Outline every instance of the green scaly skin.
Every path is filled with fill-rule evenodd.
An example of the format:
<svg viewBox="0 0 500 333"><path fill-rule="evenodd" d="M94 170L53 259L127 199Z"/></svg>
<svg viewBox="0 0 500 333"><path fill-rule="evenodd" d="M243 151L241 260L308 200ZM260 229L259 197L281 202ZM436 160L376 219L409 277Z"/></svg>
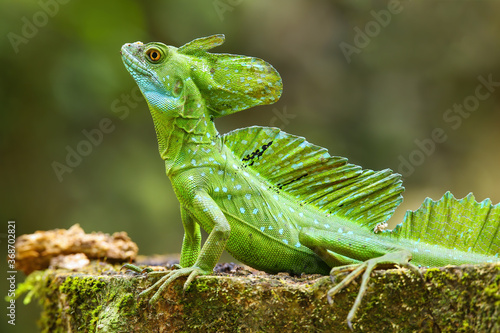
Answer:
<svg viewBox="0 0 500 333"><path fill-rule="evenodd" d="M336 275L343 272L351 273L327 293L329 299L364 272L358 297L347 319L349 327L366 290L371 271L376 268L404 266L419 274L417 266L431 266L498 261L500 242L498 238L500 209L489 202L478 203L470 196L459 201L448 193L438 202L426 201L421 210L407 213L404 224L392 231L384 231L382 226L402 200L400 176L388 170L376 172L348 164L345 159L328 155L325 149L310 144L302 138L287 134L274 128L253 127L219 135L212 119L259 105L273 103L279 99L282 89L281 78L273 67L260 59L226 54L213 54L206 51L224 43L223 34L195 40L179 48L158 43L144 44L140 42L124 45L121 52L125 66L137 82L147 102L153 118L158 140L160 153L180 204L184 233L179 269L169 272L150 272L162 277L140 295L155 292L149 302L154 303L169 284L179 277L188 276L183 288L188 287L196 276L211 274L224 249L245 264L269 273L288 272L292 274L315 273ZM467 219L450 218L455 213L470 220L477 219L485 239L478 245L473 245L481 232L475 233ZM201 248L200 225L210 234ZM464 229L461 236L446 241L442 238L458 234ZM142 271L133 265L125 265L137 271Z"/></svg>

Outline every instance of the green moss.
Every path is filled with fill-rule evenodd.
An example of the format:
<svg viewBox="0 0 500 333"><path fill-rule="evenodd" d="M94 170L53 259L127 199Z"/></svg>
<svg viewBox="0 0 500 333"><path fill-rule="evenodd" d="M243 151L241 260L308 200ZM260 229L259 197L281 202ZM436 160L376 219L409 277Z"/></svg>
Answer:
<svg viewBox="0 0 500 333"><path fill-rule="evenodd" d="M42 299L38 296L41 294L42 290L45 285L48 278L47 271L35 271L29 275L24 282L19 284L16 289L16 299L26 293L26 295L23 301L24 304L28 304L32 302L31 301L33 296L37 297L41 301ZM7 301L11 300L7 297L4 298Z"/></svg>
<svg viewBox="0 0 500 333"><path fill-rule="evenodd" d="M37 298L39 303L42 307L43 311L38 323L41 328L41 333L55 332L57 333L66 331L61 324L61 309L56 301L58 296L58 284L52 280L54 271L48 269L43 271L36 271L30 274L23 283L19 284L16 291L16 298L18 298L24 294L26 295L23 301L24 304L29 304L33 297Z"/></svg>
<svg viewBox="0 0 500 333"><path fill-rule="evenodd" d="M217 327L217 330L225 331L229 331L241 323L241 309L239 292L244 290L236 288L222 279L220 280L216 277L203 277L194 281L189 291L184 294L185 298L181 303L183 309L182 320L191 331L196 331L200 329L211 330L207 325L208 321L210 326Z"/></svg>
<svg viewBox="0 0 500 333"><path fill-rule="evenodd" d="M132 316L137 314L137 309L134 295L131 293L126 293L117 303L117 307L120 314L124 316Z"/></svg>
<svg viewBox="0 0 500 333"><path fill-rule="evenodd" d="M429 268L424 272L424 277L426 281L432 281L436 288L440 288L448 286L455 283L457 281L466 281L470 279L470 277L465 271L465 274L462 274L460 278L455 274L451 271L446 269L440 268Z"/></svg>
<svg viewBox="0 0 500 333"><path fill-rule="evenodd" d="M94 331L97 320L102 309L99 305L103 296L102 291L108 283L103 280L98 278L85 276L79 277L80 276L69 277L69 275L58 289L61 293L66 295L68 304L67 305L71 310L76 312L78 315L73 317L76 321L74 326L83 331Z"/></svg>
<svg viewBox="0 0 500 333"><path fill-rule="evenodd" d="M484 292L486 295L494 297L496 299L500 299L500 275L497 275L492 283L487 286L484 288Z"/></svg>
<svg viewBox="0 0 500 333"><path fill-rule="evenodd" d="M95 331L95 325L99 318L99 315L102 309L102 305L100 305L95 308L95 309L91 311L91 317L89 327L89 331Z"/></svg>

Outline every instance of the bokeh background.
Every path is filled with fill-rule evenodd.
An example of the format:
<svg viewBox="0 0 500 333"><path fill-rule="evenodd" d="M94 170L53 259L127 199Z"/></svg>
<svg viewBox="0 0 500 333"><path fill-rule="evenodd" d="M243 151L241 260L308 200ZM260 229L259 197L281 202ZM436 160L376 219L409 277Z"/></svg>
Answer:
<svg viewBox="0 0 500 333"><path fill-rule="evenodd" d="M137 97L134 82L123 66L119 52L122 43L138 41L161 41L177 47L195 38L220 33L226 34L226 43L213 52L257 56L269 62L282 74L284 90L281 100L274 105L259 107L219 119L215 122L220 133L251 125L276 126L329 149L331 154L348 157L351 162L372 169L404 170L405 200L391 221L398 224L407 209L416 209L427 196L438 199L448 190L460 198L473 191L479 201L489 197L495 203L500 201L500 129L500 1L392 1L222 0L175 1L91 0L82 1L42 0L1 0L0 5L0 185L0 237L3 257L6 253L7 220L15 220L17 234L70 226L78 222L86 231L126 231L139 246L141 255L179 252L183 233L178 205L157 150L157 144L151 118L145 102ZM96 129L104 118L111 120L112 128L71 171L56 176L54 162L66 164L68 149L77 149L86 139L84 132ZM26 307L18 300L16 327L9 326L4 313L0 322L1 332L34 332L38 309L35 303ZM448 118L454 105L473 102L480 76L498 83L480 93L487 96L471 107L474 111ZM415 141L428 143L435 128L442 128L447 140L434 144L433 153L422 151ZM403 159L411 164L411 169L401 167ZM3 258L1 275L8 275ZM17 273L18 283L23 280L22 273ZM226 253L222 260L234 260Z"/></svg>

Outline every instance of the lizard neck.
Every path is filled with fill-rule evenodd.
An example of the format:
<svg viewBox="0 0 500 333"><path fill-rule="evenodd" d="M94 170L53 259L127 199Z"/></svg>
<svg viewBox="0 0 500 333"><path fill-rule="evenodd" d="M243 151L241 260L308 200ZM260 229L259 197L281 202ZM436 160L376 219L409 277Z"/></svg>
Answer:
<svg viewBox="0 0 500 333"><path fill-rule="evenodd" d="M209 158L209 152L213 155L213 150L217 148L220 144L219 135L212 120L204 113L204 109L202 103L198 103L193 109L192 106L186 115L185 111L188 104L183 104L176 116L166 120L163 112L150 109L154 122L158 140L160 157L165 161L167 176L175 173L182 165L192 167L196 165L192 163L196 160L198 164L205 159Z"/></svg>

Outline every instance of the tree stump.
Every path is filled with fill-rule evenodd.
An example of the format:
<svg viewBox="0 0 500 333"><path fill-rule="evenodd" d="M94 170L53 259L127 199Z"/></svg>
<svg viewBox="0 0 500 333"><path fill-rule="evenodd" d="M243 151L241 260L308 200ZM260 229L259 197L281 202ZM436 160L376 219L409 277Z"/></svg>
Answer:
<svg viewBox="0 0 500 333"><path fill-rule="evenodd" d="M270 275L239 266L218 266L219 272L209 276L198 277L186 292L182 290L185 277L175 281L164 291L157 304L148 304L149 297L138 298L138 294L159 278L119 270L120 266L97 261L93 261L90 265L77 271L65 269L49 269L33 272L19 290L30 290L27 296L28 300L33 296L39 299L42 309L40 325L43 332L320 332L351 332L346 323L346 318L357 294L359 285L352 284L334 297L333 305L327 304L326 293L333 285L329 277L315 275L292 277L287 274ZM441 268L422 269L424 280L405 269L394 269L374 272L364 299L353 324L355 332L500 332L500 263L477 265L449 266Z"/></svg>

